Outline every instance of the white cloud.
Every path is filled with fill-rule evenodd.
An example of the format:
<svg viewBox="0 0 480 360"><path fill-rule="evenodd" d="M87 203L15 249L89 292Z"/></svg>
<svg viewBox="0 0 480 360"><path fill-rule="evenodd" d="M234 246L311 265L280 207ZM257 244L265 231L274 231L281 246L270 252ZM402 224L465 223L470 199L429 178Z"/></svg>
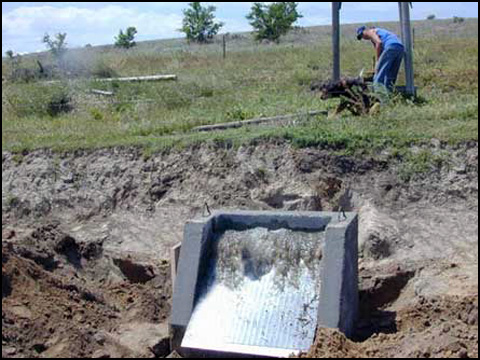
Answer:
<svg viewBox="0 0 480 360"><path fill-rule="evenodd" d="M119 29L135 25L139 31L138 40L149 40L182 36L177 30L181 27L182 10L188 6L188 2L118 3L87 3L83 2L53 3L24 3L2 2L2 51L9 49L22 52L35 51L42 46L41 39L44 33L67 32L70 46L80 46L90 43L94 45L112 43ZM346 2L342 11L342 22L369 22L398 19L398 5L394 2L361 2L357 3ZM466 16L478 16L478 3L428 3L416 2L412 14L413 19L423 19L429 14L435 14L439 17ZM207 4L217 6L217 17L227 24L223 32L249 31L250 27L245 17L254 2L208 2ZM331 2L300 2L299 8L304 17L298 23L304 26L331 24Z"/></svg>
<svg viewBox="0 0 480 360"><path fill-rule="evenodd" d="M59 8L51 6L20 7L2 15L2 51L5 46L12 47L16 44L22 44L22 50L32 51L38 48L39 40L45 33L67 32L70 46L80 46L86 43L98 44L111 43L120 29L130 26L135 26L139 32L139 40L145 39L171 37L178 36L177 30L181 25L181 14L177 13L167 14L161 14L157 12L147 11L142 12L136 9L115 5L111 5L96 9L81 8L73 6Z"/></svg>

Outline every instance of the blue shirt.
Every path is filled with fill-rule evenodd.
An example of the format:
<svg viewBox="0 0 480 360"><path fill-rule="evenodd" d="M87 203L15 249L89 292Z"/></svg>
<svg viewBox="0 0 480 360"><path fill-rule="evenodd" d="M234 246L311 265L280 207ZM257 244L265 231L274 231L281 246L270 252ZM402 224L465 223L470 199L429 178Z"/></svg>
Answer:
<svg viewBox="0 0 480 360"><path fill-rule="evenodd" d="M383 47L382 51L393 48L396 49L404 49L404 46L401 41L396 34L393 33L387 30L380 28L376 28L377 34L380 38L383 44L382 47Z"/></svg>

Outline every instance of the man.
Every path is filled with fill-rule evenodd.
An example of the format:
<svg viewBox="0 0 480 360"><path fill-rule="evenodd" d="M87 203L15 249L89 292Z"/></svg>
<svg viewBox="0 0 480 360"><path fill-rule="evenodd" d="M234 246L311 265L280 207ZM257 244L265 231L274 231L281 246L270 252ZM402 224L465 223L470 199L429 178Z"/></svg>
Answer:
<svg viewBox="0 0 480 360"><path fill-rule="evenodd" d="M377 89L381 86L386 88L389 92L393 91L404 55L405 51L404 46L396 34L381 28L361 26L357 31L357 40L368 40L372 42L376 50L377 59L376 72L374 79L375 88Z"/></svg>

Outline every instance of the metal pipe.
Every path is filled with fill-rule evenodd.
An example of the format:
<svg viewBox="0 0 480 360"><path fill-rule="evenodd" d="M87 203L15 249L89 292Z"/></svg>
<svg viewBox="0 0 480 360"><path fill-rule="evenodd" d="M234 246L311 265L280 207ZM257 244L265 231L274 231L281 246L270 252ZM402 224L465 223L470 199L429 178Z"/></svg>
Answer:
<svg viewBox="0 0 480 360"><path fill-rule="evenodd" d="M406 50L405 60L406 78L406 90L408 95L414 96L415 94L414 76L413 59L413 53L412 34L411 30L410 9L410 2L400 2L401 10L401 17L402 31L404 39L404 43Z"/></svg>
<svg viewBox="0 0 480 360"><path fill-rule="evenodd" d="M399 9L400 27L402 41L405 42L404 32L403 25L404 19L403 15L403 11L402 2L400 2L398 3Z"/></svg>

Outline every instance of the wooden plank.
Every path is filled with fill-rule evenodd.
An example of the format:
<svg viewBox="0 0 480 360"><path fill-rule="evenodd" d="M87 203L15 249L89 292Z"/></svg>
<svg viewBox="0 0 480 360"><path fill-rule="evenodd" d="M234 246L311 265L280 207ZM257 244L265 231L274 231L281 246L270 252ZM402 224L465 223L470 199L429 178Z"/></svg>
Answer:
<svg viewBox="0 0 480 360"><path fill-rule="evenodd" d="M102 82L140 82L161 81L172 81L177 80L177 75L153 75L151 76L147 76L129 77L115 78L99 79L95 79L95 81Z"/></svg>
<svg viewBox="0 0 480 360"><path fill-rule="evenodd" d="M92 93L96 95L107 96L109 97L114 96L114 93L112 92L100 90L94 89L92 89L91 92Z"/></svg>
<svg viewBox="0 0 480 360"><path fill-rule="evenodd" d="M174 81L178 79L177 75L154 75L150 76L126 77L117 78L95 79L90 79L86 78L82 79L67 79L63 80L43 81L39 83L46 85L52 85L62 83L73 83L79 81L90 81L88 80L99 82L101 83L106 82L141 82L164 81Z"/></svg>
<svg viewBox="0 0 480 360"><path fill-rule="evenodd" d="M319 115L328 115L328 111L313 111L308 113L280 116L263 118L253 119L242 121L233 122L210 125L196 127L191 130L197 132L204 132L220 130L224 130L234 128L238 128L249 125L256 125L264 123L280 121L286 121L305 116L309 117Z"/></svg>

